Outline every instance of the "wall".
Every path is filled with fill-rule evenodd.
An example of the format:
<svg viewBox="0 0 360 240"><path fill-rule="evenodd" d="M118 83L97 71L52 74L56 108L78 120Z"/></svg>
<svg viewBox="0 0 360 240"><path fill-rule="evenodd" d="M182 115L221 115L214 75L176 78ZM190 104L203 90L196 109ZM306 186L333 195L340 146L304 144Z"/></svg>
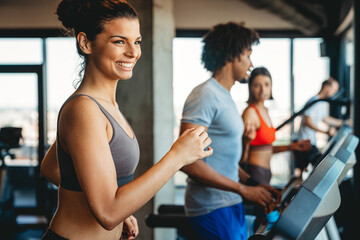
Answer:
<svg viewBox="0 0 360 240"><path fill-rule="evenodd" d="M235 21L245 21L247 26L252 28L261 29L275 29L295 29L292 25L283 20L277 16L264 10L258 10L252 8L240 0L172 0L168 3L174 2L173 6L175 17L175 24L177 29L207 29L220 22ZM55 28L60 26L54 13L59 0L0 0L0 28ZM129 0L130 3L134 2L136 5L136 1Z"/></svg>
<svg viewBox="0 0 360 240"><path fill-rule="evenodd" d="M30 0L32 1L24 0L0 0L0 29L32 28L56 28L60 27L60 23L54 13L56 9L57 5L60 1L58 0Z"/></svg>
<svg viewBox="0 0 360 240"><path fill-rule="evenodd" d="M264 10L253 9L245 3L240 0L174 0L175 17L176 29L208 29L212 26L218 23L232 21L244 21L247 27L258 29L294 29L294 26L273 14Z"/></svg>

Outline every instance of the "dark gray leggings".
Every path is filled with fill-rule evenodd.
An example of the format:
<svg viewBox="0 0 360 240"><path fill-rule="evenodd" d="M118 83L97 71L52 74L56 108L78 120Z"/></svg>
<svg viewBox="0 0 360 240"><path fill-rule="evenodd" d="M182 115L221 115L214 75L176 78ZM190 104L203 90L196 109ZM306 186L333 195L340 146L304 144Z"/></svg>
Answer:
<svg viewBox="0 0 360 240"><path fill-rule="evenodd" d="M247 167L246 171L250 174L249 175L261 184L264 185L270 185L270 182L272 175L270 170L262 167L250 164L248 164Z"/></svg>
<svg viewBox="0 0 360 240"><path fill-rule="evenodd" d="M70 240L68 239L63 237L57 234L50 229L48 228L44 235L43 236L41 240ZM119 239L122 240L122 237Z"/></svg>

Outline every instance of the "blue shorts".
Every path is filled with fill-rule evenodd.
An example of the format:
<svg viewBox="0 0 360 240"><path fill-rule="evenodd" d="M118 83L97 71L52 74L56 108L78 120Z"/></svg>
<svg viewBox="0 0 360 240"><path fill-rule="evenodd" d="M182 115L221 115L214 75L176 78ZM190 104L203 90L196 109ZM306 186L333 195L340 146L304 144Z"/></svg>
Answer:
<svg viewBox="0 0 360 240"><path fill-rule="evenodd" d="M193 217L189 217L190 221L199 240L247 240L247 230L245 218L245 211L244 207L242 203L236 205L228 207L217 209L207 214Z"/></svg>

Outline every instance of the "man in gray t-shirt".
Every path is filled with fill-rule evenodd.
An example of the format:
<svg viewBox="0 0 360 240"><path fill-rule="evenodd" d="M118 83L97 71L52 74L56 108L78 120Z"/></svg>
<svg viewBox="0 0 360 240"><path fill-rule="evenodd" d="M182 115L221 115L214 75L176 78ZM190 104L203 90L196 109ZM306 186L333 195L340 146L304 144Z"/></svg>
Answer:
<svg viewBox="0 0 360 240"><path fill-rule="evenodd" d="M207 127L207 131L212 141L211 145L214 150L213 155L202 160L219 173L236 182L240 181L239 180L237 168L242 151L242 143L241 141L244 128L243 122L229 91L224 88L217 80L211 78L194 89L185 102L183 113L182 123L190 123ZM220 190L215 188L209 187L190 178L189 177L186 194L186 211L189 216L199 215L208 213L220 207L225 207L237 204L243 201L241 196L232 192Z"/></svg>
<svg viewBox="0 0 360 240"><path fill-rule="evenodd" d="M213 73L212 78L193 89L186 101L181 122L181 133L187 129L198 126L204 126L209 136L212 140L213 155L180 169L189 176L185 197L185 208L197 236L198 240L220 239L235 240L243 240L247 238L244 208L242 204L242 198L258 203L265 208L273 202L271 194L265 187L256 186L252 187L239 183L238 166L242 151L242 138L244 127L242 119L230 94L230 89L236 82L245 78L249 69L252 65L250 58L252 44L258 41L257 33L244 27L240 24L230 23L217 25L204 37L203 42L202 62L207 70Z"/></svg>

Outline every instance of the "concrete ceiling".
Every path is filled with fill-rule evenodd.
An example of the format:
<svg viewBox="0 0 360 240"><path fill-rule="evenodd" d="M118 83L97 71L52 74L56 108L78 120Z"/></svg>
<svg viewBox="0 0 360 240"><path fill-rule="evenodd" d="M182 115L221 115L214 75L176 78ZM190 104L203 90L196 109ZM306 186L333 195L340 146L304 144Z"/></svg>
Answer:
<svg viewBox="0 0 360 240"><path fill-rule="evenodd" d="M243 2L238 0L173 0L174 18L177 29L208 29L212 26L220 22L235 21L246 21L246 26L259 29L294 29L293 25L282 19L278 16L263 9L261 10L255 9ZM58 28L60 25L54 13L59 0L0 0L0 28Z"/></svg>
<svg viewBox="0 0 360 240"><path fill-rule="evenodd" d="M317 34L327 32L333 33L340 24L341 19L345 17L351 6L352 0L247 0L168 0L173 2L173 13L176 29L185 30L201 30L208 29L218 23L231 21L244 22L246 26L260 30L299 30L308 35ZM56 7L60 0L0 0L0 29L26 29L57 28L61 26L54 13ZM129 0L129 3L139 1L145 1L143 0Z"/></svg>
<svg viewBox="0 0 360 240"><path fill-rule="evenodd" d="M351 10L353 0L255 0L174 0L174 7L176 27L180 29L188 30L193 29L207 29L220 22L235 21L244 21L248 27L263 30L298 30L306 35L313 36L315 35L328 36L334 35L337 29L343 22Z"/></svg>
<svg viewBox="0 0 360 240"><path fill-rule="evenodd" d="M174 11L176 28L184 30L199 29L209 29L214 25L221 22L235 21L239 22L244 21L246 26L257 29L264 29L268 30L273 29L284 29L289 30L296 29L294 25L284 20L280 17L264 9L256 9L241 1L237 0L174 0Z"/></svg>

